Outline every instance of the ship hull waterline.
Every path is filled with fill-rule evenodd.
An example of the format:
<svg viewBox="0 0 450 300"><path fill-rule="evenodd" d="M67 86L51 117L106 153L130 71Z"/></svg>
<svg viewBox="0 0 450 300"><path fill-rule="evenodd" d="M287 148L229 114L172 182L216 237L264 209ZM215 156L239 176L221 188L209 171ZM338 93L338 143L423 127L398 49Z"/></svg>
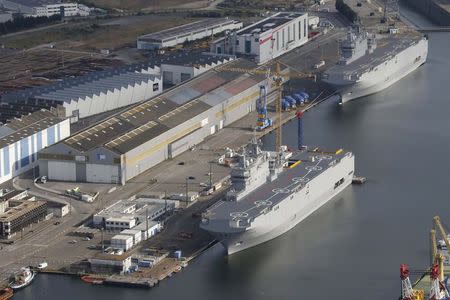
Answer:
<svg viewBox="0 0 450 300"><path fill-rule="evenodd" d="M322 200L312 203L307 210L304 210L294 215L285 222L277 226L266 232L258 232L258 230L249 230L239 233L232 234L225 238L221 237L220 242L225 248L228 256L243 251L274 239L284 234L295 227L297 225L344 190L348 186L351 184L351 178L346 178L345 183L331 193L323 196Z"/></svg>

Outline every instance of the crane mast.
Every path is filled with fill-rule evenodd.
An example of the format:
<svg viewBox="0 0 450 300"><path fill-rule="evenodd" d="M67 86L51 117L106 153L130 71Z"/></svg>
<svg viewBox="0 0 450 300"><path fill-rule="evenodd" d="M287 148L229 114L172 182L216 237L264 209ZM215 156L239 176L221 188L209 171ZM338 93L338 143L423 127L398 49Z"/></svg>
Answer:
<svg viewBox="0 0 450 300"><path fill-rule="evenodd" d="M433 219L436 225L436 226L440 232L445 243L447 248L447 250L450 254L450 243L448 239L448 237L443 226L439 216L435 216Z"/></svg>

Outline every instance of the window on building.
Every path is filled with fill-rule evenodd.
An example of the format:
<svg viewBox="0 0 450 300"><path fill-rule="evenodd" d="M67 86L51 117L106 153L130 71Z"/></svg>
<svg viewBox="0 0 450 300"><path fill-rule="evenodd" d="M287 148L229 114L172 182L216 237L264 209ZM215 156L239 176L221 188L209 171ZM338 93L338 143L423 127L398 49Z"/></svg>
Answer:
<svg viewBox="0 0 450 300"><path fill-rule="evenodd" d="M251 53L251 41L245 41L245 53Z"/></svg>
<svg viewBox="0 0 450 300"><path fill-rule="evenodd" d="M307 33L307 20L304 20L304 37L306 37Z"/></svg>
<svg viewBox="0 0 450 300"><path fill-rule="evenodd" d="M297 39L296 38L296 24L294 23L292 24L293 30L293 40Z"/></svg>
<svg viewBox="0 0 450 300"><path fill-rule="evenodd" d="M235 43L238 47L239 43L239 40L237 38Z"/></svg>
<svg viewBox="0 0 450 300"><path fill-rule="evenodd" d="M42 149L42 132L38 132L37 135L37 148L36 150L38 151Z"/></svg>
<svg viewBox="0 0 450 300"><path fill-rule="evenodd" d="M287 28L287 32L288 42L291 41L291 29L289 25Z"/></svg>
<svg viewBox="0 0 450 300"><path fill-rule="evenodd" d="M258 43L259 41L259 39L257 38L255 38L255 42Z"/></svg>
<svg viewBox="0 0 450 300"><path fill-rule="evenodd" d="M286 47L285 46L285 30L283 27L282 32L282 48Z"/></svg>
<svg viewBox="0 0 450 300"><path fill-rule="evenodd" d="M300 20L298 23L299 32L298 30L298 38L301 39L302 38L302 34L301 27L302 29L301 22Z"/></svg>
<svg viewBox="0 0 450 300"><path fill-rule="evenodd" d="M10 174L10 165L9 148L8 146L3 149L3 161L4 163L3 168L3 172L4 176L6 176Z"/></svg>
<svg viewBox="0 0 450 300"><path fill-rule="evenodd" d="M278 30L276 38L277 42L277 51L278 51L280 47L279 43L280 45L280 33Z"/></svg>
<svg viewBox="0 0 450 300"><path fill-rule="evenodd" d="M158 91L159 89L159 83L154 83L153 86L153 91Z"/></svg>
<svg viewBox="0 0 450 300"><path fill-rule="evenodd" d="M56 137L55 130L55 126L54 126L47 128L47 145L49 146L55 143L55 135Z"/></svg>
<svg viewBox="0 0 450 300"><path fill-rule="evenodd" d="M191 77L192 76L188 73L181 73L181 82L183 82L189 80Z"/></svg>

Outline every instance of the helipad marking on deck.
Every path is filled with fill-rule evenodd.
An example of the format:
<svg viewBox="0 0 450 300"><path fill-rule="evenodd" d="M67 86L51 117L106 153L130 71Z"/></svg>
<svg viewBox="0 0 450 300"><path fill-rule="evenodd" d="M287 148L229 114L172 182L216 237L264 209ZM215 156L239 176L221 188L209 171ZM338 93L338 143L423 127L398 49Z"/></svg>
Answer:
<svg viewBox="0 0 450 300"><path fill-rule="evenodd" d="M322 170L322 167L315 165L317 166L309 166L305 167L306 170L311 171L318 171Z"/></svg>
<svg viewBox="0 0 450 300"><path fill-rule="evenodd" d="M263 200L259 200L254 202L257 207L262 206L268 206L272 205L272 202L271 201Z"/></svg>
<svg viewBox="0 0 450 300"><path fill-rule="evenodd" d="M271 190L275 193L282 193L280 194L286 193L290 193L290 190L286 188L278 188Z"/></svg>
<svg viewBox="0 0 450 300"><path fill-rule="evenodd" d="M295 177L291 179L293 180L291 181L298 183L302 182L303 183L310 181L311 180L307 177Z"/></svg>
<svg viewBox="0 0 450 300"><path fill-rule="evenodd" d="M231 214L230 212L230 217L235 218L244 218L248 217L248 213L244 212L232 212Z"/></svg>

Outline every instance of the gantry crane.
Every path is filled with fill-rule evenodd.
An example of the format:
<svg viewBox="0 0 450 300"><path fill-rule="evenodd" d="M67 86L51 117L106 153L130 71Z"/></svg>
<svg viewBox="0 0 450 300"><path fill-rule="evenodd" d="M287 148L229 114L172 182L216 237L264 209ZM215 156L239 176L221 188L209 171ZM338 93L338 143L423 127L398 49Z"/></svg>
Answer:
<svg viewBox="0 0 450 300"><path fill-rule="evenodd" d="M291 78L301 78L299 79L310 78L316 81L316 75L312 74L308 74L295 71L295 73L288 73L284 74L281 70L280 66L282 63L276 60L275 65L275 71L271 74L273 75L272 79L275 85L277 95L276 98L276 113L277 115L275 125L276 147L276 151L278 151L282 145L282 104L281 106L282 98L282 90L281 88L284 82L288 81ZM269 66L262 67L250 69L246 68L230 67L226 65L223 65L216 68L217 71L223 71L243 73L262 75L267 75L268 73ZM290 70L292 69L288 66L285 66Z"/></svg>

